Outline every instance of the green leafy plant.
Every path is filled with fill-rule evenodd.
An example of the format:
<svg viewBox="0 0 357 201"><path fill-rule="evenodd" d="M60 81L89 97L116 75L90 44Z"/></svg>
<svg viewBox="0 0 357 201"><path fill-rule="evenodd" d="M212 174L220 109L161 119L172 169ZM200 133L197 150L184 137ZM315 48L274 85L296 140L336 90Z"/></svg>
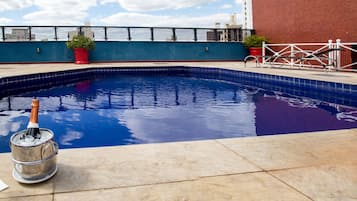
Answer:
<svg viewBox="0 0 357 201"><path fill-rule="evenodd" d="M80 48L84 48L88 50L92 50L95 49L95 42L88 37L81 35L77 35L79 36L74 36L71 41L66 42L66 46L70 49Z"/></svg>
<svg viewBox="0 0 357 201"><path fill-rule="evenodd" d="M247 48L254 47L262 47L263 42L269 43L268 38L267 40L264 36L252 35L250 36L249 36L245 38L243 44L244 42L244 44Z"/></svg>

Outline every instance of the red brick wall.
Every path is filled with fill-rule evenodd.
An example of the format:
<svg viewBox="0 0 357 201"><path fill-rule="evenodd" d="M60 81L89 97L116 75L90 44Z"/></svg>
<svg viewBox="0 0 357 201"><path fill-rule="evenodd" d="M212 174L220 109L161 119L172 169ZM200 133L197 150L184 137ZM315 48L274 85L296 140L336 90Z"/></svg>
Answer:
<svg viewBox="0 0 357 201"><path fill-rule="evenodd" d="M270 39L274 43L314 42L326 42L330 39L335 40L339 37L344 42L357 42L357 0L252 0L253 10L253 25L258 35L263 35Z"/></svg>

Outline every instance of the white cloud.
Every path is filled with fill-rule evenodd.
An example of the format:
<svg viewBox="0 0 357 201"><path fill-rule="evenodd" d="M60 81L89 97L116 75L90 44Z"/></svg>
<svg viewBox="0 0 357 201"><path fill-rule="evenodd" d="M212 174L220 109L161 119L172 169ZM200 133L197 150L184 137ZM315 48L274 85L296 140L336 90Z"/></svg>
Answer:
<svg viewBox="0 0 357 201"><path fill-rule="evenodd" d="M40 11L28 14L23 17L28 24L37 25L76 25L83 24L83 20L87 17L87 13L85 12L80 12L80 11L75 14L74 13L58 12L53 12L46 10L42 10L44 11Z"/></svg>
<svg viewBox="0 0 357 201"><path fill-rule="evenodd" d="M222 9L227 9L232 8L232 5L230 4L225 4L220 7Z"/></svg>
<svg viewBox="0 0 357 201"><path fill-rule="evenodd" d="M116 0L101 0L98 2L102 5L111 3L115 3L118 1Z"/></svg>
<svg viewBox="0 0 357 201"><path fill-rule="evenodd" d="M34 0L34 5L35 5L42 9L47 10L57 11L57 12L62 10L63 9L67 9L62 11L65 11L63 12L70 11L81 11L86 10L93 6L95 6L97 5L97 1L95 0L85 0L87 1L79 0L50 0L52 1L44 0Z"/></svg>
<svg viewBox="0 0 357 201"><path fill-rule="evenodd" d="M28 113L24 113L23 111L2 111L4 112L0 112L1 116L0 117L0 136L6 136L15 132L19 131L22 122L19 119L18 121L19 117L28 115Z"/></svg>
<svg viewBox="0 0 357 201"><path fill-rule="evenodd" d="M126 26L166 26L191 27L189 26L196 27L213 27L216 22L220 22L224 24L229 21L230 14L224 13L209 15L194 17L186 15L180 16L155 15L144 14L140 13L119 13L114 15L106 17L100 20L103 24Z"/></svg>
<svg viewBox="0 0 357 201"><path fill-rule="evenodd" d="M243 4L243 0L235 0L235 3L238 4Z"/></svg>
<svg viewBox="0 0 357 201"><path fill-rule="evenodd" d="M65 118L65 121L70 122L80 122L81 118L80 113L74 113L72 114L68 117Z"/></svg>
<svg viewBox="0 0 357 201"><path fill-rule="evenodd" d="M52 1L44 0L34 0L34 5L38 7L41 10L27 14L23 17L26 23L32 24L43 25L50 25L54 24L59 25L76 25L81 24L85 21L88 16L87 10L91 7L97 6L97 0L88 0L84 1L80 0L50 0Z"/></svg>
<svg viewBox="0 0 357 201"><path fill-rule="evenodd" d="M24 8L32 5L33 4L33 0L0 0L0 12L2 11L18 9Z"/></svg>
<svg viewBox="0 0 357 201"><path fill-rule="evenodd" d="M21 24L38 25L78 25L82 24L86 21L90 21L96 25L112 25L145 26L189 26L212 27L217 21L224 25L229 19L229 14L223 13L194 17L186 15L177 16L163 15L154 15L139 13L138 12L146 11L170 9L178 9L192 7L198 8L205 4L216 1L217 0L154 0L150 1L134 0L50 0L0 0L0 11L5 10L21 8L28 6L33 6L39 10L24 15ZM131 12L120 13L108 16L102 18L98 17L91 19L89 15L88 10L99 5L107 4L109 3L117 3L126 10L137 12ZM14 23L13 19L4 18L0 18L0 24L7 24ZM233 5L226 4L222 7L227 8ZM105 13L100 14L105 16Z"/></svg>
<svg viewBox="0 0 357 201"><path fill-rule="evenodd" d="M152 0L148 1L136 0L117 0L121 7L129 11L140 11L138 12L145 11L161 10L172 9L178 9L191 7L198 6L204 4L215 1L216 0Z"/></svg>
<svg viewBox="0 0 357 201"><path fill-rule="evenodd" d="M174 134L181 137L174 137L177 139L198 139L202 138L200 133L204 133L214 135L219 133L220 137L256 136L255 117L255 112L256 107L254 103L241 103L243 104L233 105L229 108L213 107L205 107L195 110L183 107L176 107L160 108L150 109L152 108L133 110L126 110L123 112L117 113L117 119L129 129L135 139L146 142L159 142L163 139L172 138L170 135ZM229 113L240 113L236 118L232 119L226 115ZM224 125L225 134L222 134L222 122L231 122ZM186 128L191 128L189 133Z"/></svg>
<svg viewBox="0 0 357 201"><path fill-rule="evenodd" d="M81 132L70 130L67 129L67 130L66 134L60 137L60 144L63 145L72 145L72 141L80 139L83 137L83 133Z"/></svg>
<svg viewBox="0 0 357 201"><path fill-rule="evenodd" d="M13 23L13 20L8 18L0 18L0 25L6 25L11 23L12 21Z"/></svg>

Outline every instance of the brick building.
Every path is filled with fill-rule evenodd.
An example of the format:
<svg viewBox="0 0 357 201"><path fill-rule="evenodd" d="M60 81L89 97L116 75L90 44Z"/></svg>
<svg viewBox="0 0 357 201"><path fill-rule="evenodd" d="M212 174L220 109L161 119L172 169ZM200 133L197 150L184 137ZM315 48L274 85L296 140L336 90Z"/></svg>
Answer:
<svg viewBox="0 0 357 201"><path fill-rule="evenodd" d="M353 42L357 44L357 0L270 0L245 0L251 2L251 16L253 19L253 29L255 29L257 35L262 35L266 37L273 43L313 43L320 42L325 43L329 40L341 39L342 42ZM357 68L357 52L345 50L341 52L343 59L342 63L346 64L351 63L355 63L353 68ZM350 47L357 50L357 45L351 45Z"/></svg>
<svg viewBox="0 0 357 201"><path fill-rule="evenodd" d="M344 42L357 42L357 28L356 24L357 20L357 0L272 0L252 0L252 9L253 27L258 35L264 35L274 43L316 42L326 42L330 39L335 40L340 39Z"/></svg>

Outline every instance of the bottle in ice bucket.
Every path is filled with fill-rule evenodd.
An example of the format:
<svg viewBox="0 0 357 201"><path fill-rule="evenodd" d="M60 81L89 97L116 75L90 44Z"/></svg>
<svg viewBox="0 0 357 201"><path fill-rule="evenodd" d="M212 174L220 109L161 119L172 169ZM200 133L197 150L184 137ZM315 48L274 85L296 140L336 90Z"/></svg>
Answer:
<svg viewBox="0 0 357 201"><path fill-rule="evenodd" d="M32 139L32 140L41 138L41 137L38 120L39 104L39 100L37 99L33 99L32 101L32 105L30 118L25 135L21 137L24 137L22 138Z"/></svg>
<svg viewBox="0 0 357 201"><path fill-rule="evenodd" d="M12 174L15 180L21 183L25 183L29 184L42 182L52 177L57 171L56 157L58 152L58 146L54 139L54 135L51 130L44 128L39 128L38 120L39 108L39 100L33 98L30 119L26 130L19 131L11 136L10 140L10 144L14 166Z"/></svg>

